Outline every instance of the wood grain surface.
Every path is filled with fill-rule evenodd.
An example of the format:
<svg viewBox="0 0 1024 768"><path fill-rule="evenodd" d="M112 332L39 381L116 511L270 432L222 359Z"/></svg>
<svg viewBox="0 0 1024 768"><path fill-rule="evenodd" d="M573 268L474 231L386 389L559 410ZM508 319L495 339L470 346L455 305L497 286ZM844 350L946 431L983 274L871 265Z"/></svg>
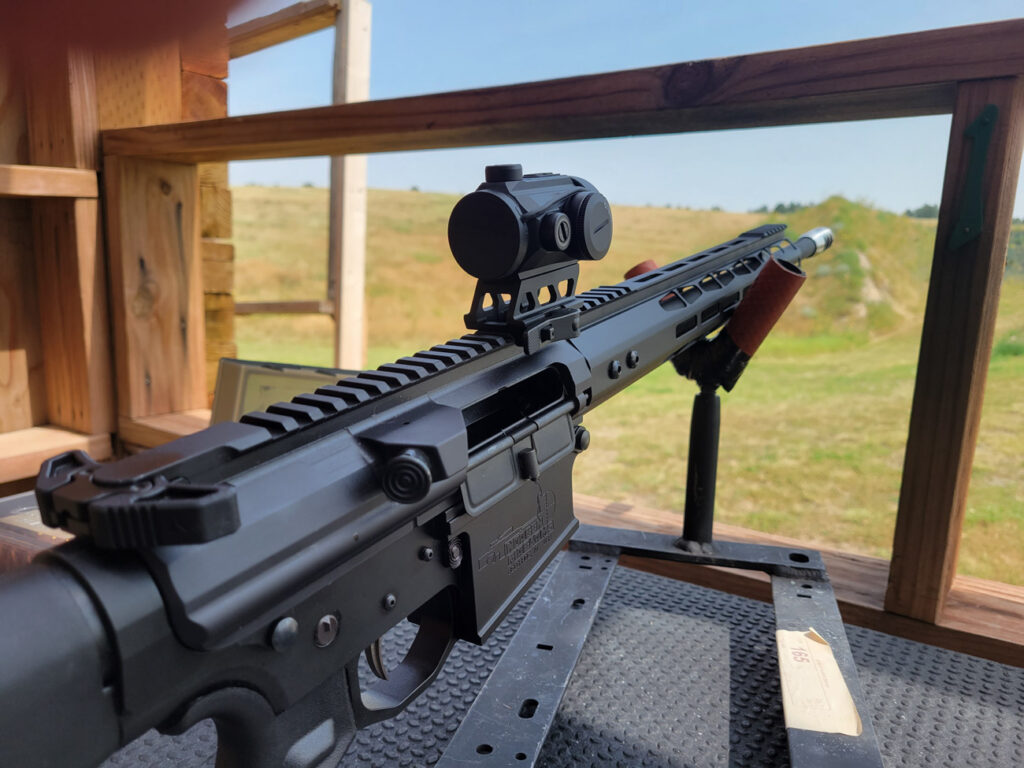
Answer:
<svg viewBox="0 0 1024 768"><path fill-rule="evenodd" d="M208 24L195 27L192 32L180 41L180 61L182 70L221 79L228 78L229 47L226 23Z"/></svg>
<svg viewBox="0 0 1024 768"><path fill-rule="evenodd" d="M30 208L26 201L5 199L0 201L0 325L0 433L46 423L46 396L41 343L39 333ZM28 143L25 102L20 80L0 58L0 163L19 164L28 162Z"/></svg>
<svg viewBox="0 0 1024 768"><path fill-rule="evenodd" d="M327 297L335 309L333 347L334 367L357 369L365 367L368 336L366 309L367 159L364 155L344 155L330 158L330 181L327 286ZM333 80L333 104L344 104L367 101L370 88L371 4L366 0L343 0L336 22Z"/></svg>
<svg viewBox="0 0 1024 768"><path fill-rule="evenodd" d="M86 435L50 426L42 426L25 429L0 435L0 483L33 476L38 473L42 461L64 451L81 450L88 452L93 459L102 460L112 457L110 434Z"/></svg>
<svg viewBox="0 0 1024 768"><path fill-rule="evenodd" d="M227 29L228 35L230 58L236 58L333 26L339 7L339 0L308 0L287 7L274 13L257 18Z"/></svg>
<svg viewBox="0 0 1024 768"><path fill-rule="evenodd" d="M107 153L193 161L363 153L461 146L532 142L934 114L952 110L958 80L998 77L1024 73L1024 19L820 46L483 89L335 106L107 133L104 138Z"/></svg>
<svg viewBox="0 0 1024 768"><path fill-rule="evenodd" d="M134 419L122 417L119 421L118 437L124 442L137 447L153 447L206 428L210 423L210 409L200 408L173 413Z"/></svg>
<svg viewBox="0 0 1024 768"><path fill-rule="evenodd" d="M43 363L43 351L40 337L34 265L32 255L31 218L28 202L0 199L0 294L0 434L44 424L47 416L46 391Z"/></svg>
<svg viewBox="0 0 1024 768"><path fill-rule="evenodd" d="M181 84L182 101L181 116L182 121L192 121L227 117L227 83L223 80L212 77L183 70L181 74L182 79Z"/></svg>
<svg viewBox="0 0 1024 768"><path fill-rule="evenodd" d="M198 225L198 180L195 166L153 161L107 159L106 168L108 249L110 258L115 347L117 352L118 402L121 417L136 418L204 407L206 403L202 273Z"/></svg>
<svg viewBox="0 0 1024 768"><path fill-rule="evenodd" d="M940 619L947 592L953 582L985 386L1024 139L1024 78L998 78L961 84L953 120L926 307L896 525L886 607L891 612L933 622ZM999 106L983 176L984 223L979 237L957 249L949 248L950 235L958 220L971 160L973 141L963 134L988 103Z"/></svg>
<svg viewBox="0 0 1024 768"><path fill-rule="evenodd" d="M0 197L55 197L96 198L98 194L97 174L94 170L30 165L0 164Z"/></svg>
<svg viewBox="0 0 1024 768"><path fill-rule="evenodd" d="M32 201L34 256L41 336L45 357L45 372L49 424L92 435L114 431L114 414L108 318L106 267L102 247L98 199L45 199ZM63 67L51 66L29 72L26 88L30 161L35 165L62 166L95 174L98 152L98 99L93 58L90 54L71 52Z"/></svg>
<svg viewBox="0 0 1024 768"><path fill-rule="evenodd" d="M99 126L102 130L176 122L181 119L182 94L181 89L181 64L179 43L171 42L157 47L135 51L102 53L96 56L96 77Z"/></svg>

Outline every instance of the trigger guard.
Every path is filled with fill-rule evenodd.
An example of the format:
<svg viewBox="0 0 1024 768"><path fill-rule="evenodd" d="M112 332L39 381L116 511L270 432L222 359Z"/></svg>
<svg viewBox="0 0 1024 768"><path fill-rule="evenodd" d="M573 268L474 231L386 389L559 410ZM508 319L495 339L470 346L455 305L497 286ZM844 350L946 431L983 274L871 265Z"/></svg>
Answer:
<svg viewBox="0 0 1024 768"><path fill-rule="evenodd" d="M225 687L197 697L178 717L162 725L160 731L170 734L180 734L204 718L212 718L217 730L217 768L318 768L338 765L356 732L347 675L343 670L339 670L281 713L275 713L269 702L257 691L237 686Z"/></svg>
<svg viewBox="0 0 1024 768"><path fill-rule="evenodd" d="M359 655L345 667L357 727L362 728L373 723L395 716L408 706L439 674L455 642L453 598L449 589L439 593L417 610L419 629L405 657L397 667L388 670L388 679L379 681L365 690L359 689Z"/></svg>

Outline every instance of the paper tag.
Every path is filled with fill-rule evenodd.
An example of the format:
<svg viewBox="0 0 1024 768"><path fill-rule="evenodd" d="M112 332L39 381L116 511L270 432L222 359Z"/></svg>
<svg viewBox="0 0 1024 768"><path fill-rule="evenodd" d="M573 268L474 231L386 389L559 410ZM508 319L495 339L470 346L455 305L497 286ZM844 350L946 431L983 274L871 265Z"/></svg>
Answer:
<svg viewBox="0 0 1024 768"><path fill-rule="evenodd" d="M787 727L827 733L838 733L857 737L862 731L862 723L851 695L829 645L812 627L805 631L778 630L776 634L778 650L785 722Z"/></svg>

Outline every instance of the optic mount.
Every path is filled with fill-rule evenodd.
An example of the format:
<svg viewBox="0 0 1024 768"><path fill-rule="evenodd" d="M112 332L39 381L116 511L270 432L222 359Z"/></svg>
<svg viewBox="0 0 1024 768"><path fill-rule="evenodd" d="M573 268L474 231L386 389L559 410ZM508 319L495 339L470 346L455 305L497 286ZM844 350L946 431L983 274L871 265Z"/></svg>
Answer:
<svg viewBox="0 0 1024 768"><path fill-rule="evenodd" d="M484 183L457 203L450 216L448 234L450 247L459 266L478 280L470 311L465 315L466 328L511 336L529 355L545 344L579 335L579 305L574 298L581 260L599 260L607 254L612 238L612 220L609 204L591 183L577 177L548 173L523 175L521 165L487 166Z"/></svg>

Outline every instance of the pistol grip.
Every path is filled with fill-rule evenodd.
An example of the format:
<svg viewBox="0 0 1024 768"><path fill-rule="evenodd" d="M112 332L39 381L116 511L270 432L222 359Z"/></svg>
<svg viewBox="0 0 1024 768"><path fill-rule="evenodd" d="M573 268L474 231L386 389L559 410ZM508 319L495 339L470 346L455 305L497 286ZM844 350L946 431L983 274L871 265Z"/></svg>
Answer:
<svg viewBox="0 0 1024 768"><path fill-rule="evenodd" d="M285 711L276 715L264 697L251 689L236 687L222 689L200 697L190 704L184 715L166 733L181 733L202 719L212 718L217 729L218 747L215 768L335 768L340 762L356 731L345 671L343 668Z"/></svg>
<svg viewBox="0 0 1024 768"><path fill-rule="evenodd" d="M388 670L388 679L379 681L365 690L360 689L358 668L360 660L358 656L346 666L352 709L357 727L361 728L396 715L407 707L436 677L441 670L455 642L454 609L451 589L445 589L433 597L416 612L419 630L403 661L396 668Z"/></svg>

